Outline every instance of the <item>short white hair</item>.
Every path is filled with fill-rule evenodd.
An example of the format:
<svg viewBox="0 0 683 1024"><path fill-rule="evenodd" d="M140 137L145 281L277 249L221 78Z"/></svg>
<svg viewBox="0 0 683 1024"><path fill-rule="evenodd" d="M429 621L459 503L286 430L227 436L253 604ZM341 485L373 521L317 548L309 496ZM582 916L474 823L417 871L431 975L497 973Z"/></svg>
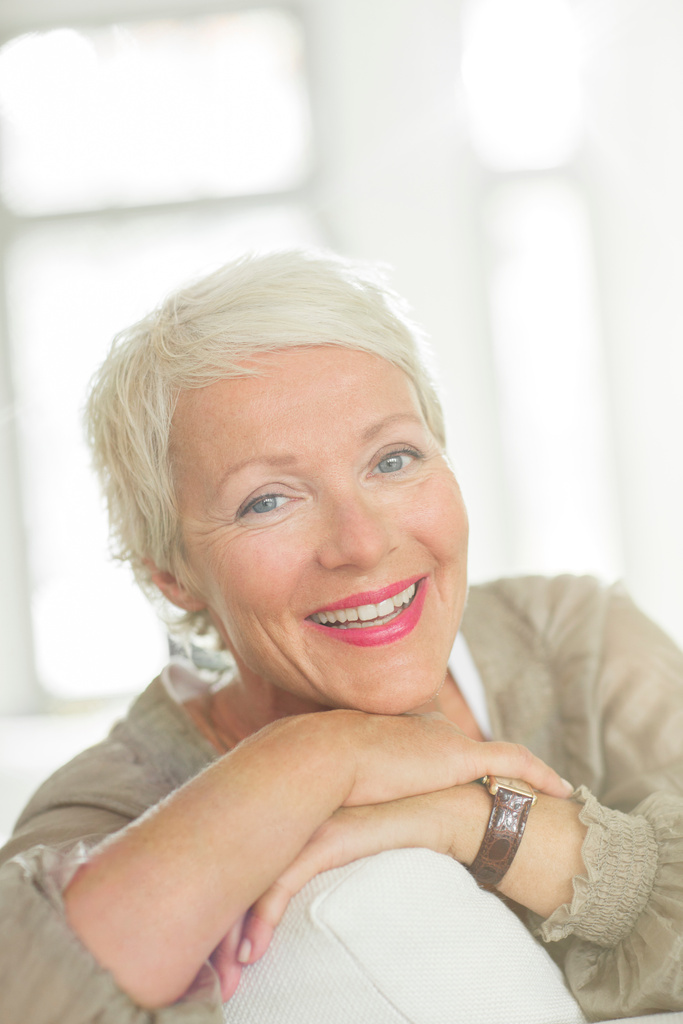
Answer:
<svg viewBox="0 0 683 1024"><path fill-rule="evenodd" d="M243 365L255 354L302 346L337 345L376 354L403 370L414 384L427 425L440 445L445 447L443 414L436 390L427 368L428 352L423 334L409 318L405 303L388 287L383 269L325 253L290 251L258 255L247 255L172 293L155 311L116 336L106 359L95 375L86 407L86 430L108 508L113 556L130 564L140 586L153 599L159 596L150 579L149 560L187 584L191 576L183 554L182 535L169 450L171 424L179 392L254 373ZM211 631L207 612L199 612L176 619L175 627L200 633Z"/></svg>

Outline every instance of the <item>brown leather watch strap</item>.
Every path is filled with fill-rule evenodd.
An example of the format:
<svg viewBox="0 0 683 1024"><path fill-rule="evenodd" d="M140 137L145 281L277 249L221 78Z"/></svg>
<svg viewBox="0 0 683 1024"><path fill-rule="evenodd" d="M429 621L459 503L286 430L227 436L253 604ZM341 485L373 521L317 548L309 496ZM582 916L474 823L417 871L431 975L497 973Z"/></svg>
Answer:
<svg viewBox="0 0 683 1024"><path fill-rule="evenodd" d="M480 885L493 886L499 883L508 870L514 858L522 838L531 806L534 802L534 796L521 794L499 785L494 797L493 805L486 832L478 853L469 870Z"/></svg>

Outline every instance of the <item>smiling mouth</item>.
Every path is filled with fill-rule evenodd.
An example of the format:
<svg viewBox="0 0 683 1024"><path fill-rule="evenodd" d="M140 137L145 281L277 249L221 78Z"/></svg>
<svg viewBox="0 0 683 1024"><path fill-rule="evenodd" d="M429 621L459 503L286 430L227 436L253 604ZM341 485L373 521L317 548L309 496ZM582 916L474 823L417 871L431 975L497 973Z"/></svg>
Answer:
<svg viewBox="0 0 683 1024"><path fill-rule="evenodd" d="M410 606L422 581L418 581L392 597L376 604L370 604L347 608L325 610L314 614L309 617L311 621L332 629L361 629L383 625L398 617Z"/></svg>

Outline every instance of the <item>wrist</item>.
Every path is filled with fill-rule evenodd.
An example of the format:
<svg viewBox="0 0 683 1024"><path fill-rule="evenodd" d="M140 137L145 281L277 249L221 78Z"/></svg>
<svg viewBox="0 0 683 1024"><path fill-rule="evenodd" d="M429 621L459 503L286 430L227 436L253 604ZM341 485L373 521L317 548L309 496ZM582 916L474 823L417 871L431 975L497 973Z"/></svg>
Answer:
<svg viewBox="0 0 683 1024"><path fill-rule="evenodd" d="M368 728L366 721L370 716L358 711L347 709L335 709L329 711L304 715L297 719L301 731L297 741L313 773L312 784L317 787L322 782L322 789L329 794L334 805L329 813L346 804L356 784L360 772L359 753L367 743L366 733Z"/></svg>
<svg viewBox="0 0 683 1024"><path fill-rule="evenodd" d="M451 809L444 842L444 852L467 867L474 861L485 835L491 810L491 798L486 789L476 782L456 787L454 791L455 807Z"/></svg>
<svg viewBox="0 0 683 1024"><path fill-rule="evenodd" d="M531 809L537 803L537 794L528 783L521 779L486 774L481 781L493 799L486 834L475 859L469 869L479 885L489 888L498 886L512 865L524 835L527 820Z"/></svg>

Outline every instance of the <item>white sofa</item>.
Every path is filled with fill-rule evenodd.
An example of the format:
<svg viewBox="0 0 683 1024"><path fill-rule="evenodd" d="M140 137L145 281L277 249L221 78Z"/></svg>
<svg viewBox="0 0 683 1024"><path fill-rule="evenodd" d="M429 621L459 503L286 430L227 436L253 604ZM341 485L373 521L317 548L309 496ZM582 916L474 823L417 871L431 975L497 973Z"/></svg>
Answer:
<svg viewBox="0 0 683 1024"><path fill-rule="evenodd" d="M439 1024L582 1024L586 1020L566 985L561 972L544 949L496 897L479 889L469 874L451 859L422 849L390 851L317 876L293 900L264 959L246 969L236 995L225 1005L225 1024ZM664 1024L683 1023L683 1012L629 1019Z"/></svg>

